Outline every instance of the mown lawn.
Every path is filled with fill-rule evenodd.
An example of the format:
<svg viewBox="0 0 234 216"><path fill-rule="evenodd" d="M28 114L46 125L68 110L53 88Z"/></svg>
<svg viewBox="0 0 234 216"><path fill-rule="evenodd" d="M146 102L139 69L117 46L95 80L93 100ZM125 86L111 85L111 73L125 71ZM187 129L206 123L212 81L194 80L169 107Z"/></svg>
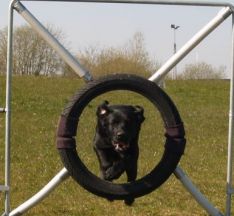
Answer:
<svg viewBox="0 0 234 216"><path fill-rule="evenodd" d="M13 77L12 114L12 172L11 191L12 209L17 206L34 194L42 187L63 167L56 149L55 142L56 128L60 113L69 99L84 83L78 79L34 77ZM180 164L184 171L190 176L192 180L214 205L224 213L225 207L227 137L228 125L229 95L229 82L211 80L209 81L170 81L166 83L166 91L175 102L185 124L187 143L186 150ZM109 202L87 192L70 178L59 187L45 200L24 215L49 216L57 216L61 215L72 216L108 215L115 216L147 216L156 215L169 216L207 215L205 211L199 206L176 178L172 175L164 185L149 195L137 199L132 207L125 206L122 201ZM141 105L145 108L145 121L141 132L140 143L139 177L149 172L159 160L163 150L164 139L163 135L164 131L161 118L150 103L140 96L133 93L117 91L94 99L85 110L80 121L77 141L79 154L91 171L98 174L98 166L96 157L92 149L92 143L95 127L95 110L97 105L106 99L113 103L123 103ZM0 115L0 123L0 165L0 179L3 183L4 175L4 116ZM0 104L4 107L5 84L4 77L0 77ZM3 212L3 194L1 200L1 212ZM125 175L119 181L125 182Z"/></svg>

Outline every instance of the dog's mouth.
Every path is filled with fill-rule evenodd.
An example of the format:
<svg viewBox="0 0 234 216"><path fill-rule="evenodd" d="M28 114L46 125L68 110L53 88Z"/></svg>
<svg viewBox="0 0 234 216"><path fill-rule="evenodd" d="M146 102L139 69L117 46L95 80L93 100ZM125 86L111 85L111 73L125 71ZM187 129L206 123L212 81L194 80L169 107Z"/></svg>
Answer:
<svg viewBox="0 0 234 216"><path fill-rule="evenodd" d="M120 152L126 151L129 147L130 146L129 143L128 143L121 141L113 141L112 144L114 148L115 151Z"/></svg>

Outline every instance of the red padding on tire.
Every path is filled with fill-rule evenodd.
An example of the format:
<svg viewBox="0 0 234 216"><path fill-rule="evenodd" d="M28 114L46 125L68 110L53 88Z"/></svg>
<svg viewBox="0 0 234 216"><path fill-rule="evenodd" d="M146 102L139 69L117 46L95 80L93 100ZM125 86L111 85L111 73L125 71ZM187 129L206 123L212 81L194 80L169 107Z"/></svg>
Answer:
<svg viewBox="0 0 234 216"><path fill-rule="evenodd" d="M185 136L184 125L182 124L177 125L172 127L166 127L166 136L175 137L183 137Z"/></svg>
<svg viewBox="0 0 234 216"><path fill-rule="evenodd" d="M60 118L58 127L57 132L57 136L60 137L72 137L76 136L77 130L78 120L77 118L73 118L61 115Z"/></svg>
<svg viewBox="0 0 234 216"><path fill-rule="evenodd" d="M184 154L185 144L186 144L186 140L184 137L185 133L183 124L181 123L182 124L171 127L167 127L166 130L165 137L167 138L166 141L165 145L165 149L174 153L180 154L180 155Z"/></svg>
<svg viewBox="0 0 234 216"><path fill-rule="evenodd" d="M57 137L57 148L60 149L75 149L76 147L76 142L74 138L68 137Z"/></svg>

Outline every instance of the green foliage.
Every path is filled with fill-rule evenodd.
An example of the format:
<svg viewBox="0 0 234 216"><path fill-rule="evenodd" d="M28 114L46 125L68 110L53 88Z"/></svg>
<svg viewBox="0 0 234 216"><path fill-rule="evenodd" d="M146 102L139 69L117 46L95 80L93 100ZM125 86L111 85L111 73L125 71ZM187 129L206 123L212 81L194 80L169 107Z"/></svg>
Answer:
<svg viewBox="0 0 234 216"><path fill-rule="evenodd" d="M84 83L77 79L22 76L13 76L12 112L12 137L11 141L12 157L12 188L11 192L12 208L17 206L41 189L63 166L58 155L55 145L56 126L61 112L69 99ZM225 81L211 80L200 81L188 80L178 80L176 81L168 81L166 90L177 106L185 125L187 144L186 150L180 165L204 194L224 213L225 202L226 166L228 119L228 105L229 83ZM59 186L51 195L24 215L49 216L57 216L61 215L72 216L110 215L117 216L148 216L154 215L161 216L199 216L206 215L204 211L194 200L177 179L172 175L164 185L149 195L137 199L132 207L127 207L120 201L111 202L91 194L74 182L71 178ZM134 93L118 91L103 95L91 102L82 115L79 123L77 143L77 149L82 159L92 172L98 174L98 165L96 157L92 149L92 142L95 125L95 107L105 99L109 100L112 104L117 103L138 104L144 106L146 119L143 125L140 136L140 146L139 177L146 174L153 168L160 158L164 149L164 130L162 120L149 101ZM0 143L0 162L1 166L0 179L3 183L4 145L4 119L3 114L1 118ZM4 89L4 77L0 77L0 86ZM4 91L0 91L0 100L4 100ZM1 196L1 209L3 212L3 196ZM125 176L119 181L126 181Z"/></svg>

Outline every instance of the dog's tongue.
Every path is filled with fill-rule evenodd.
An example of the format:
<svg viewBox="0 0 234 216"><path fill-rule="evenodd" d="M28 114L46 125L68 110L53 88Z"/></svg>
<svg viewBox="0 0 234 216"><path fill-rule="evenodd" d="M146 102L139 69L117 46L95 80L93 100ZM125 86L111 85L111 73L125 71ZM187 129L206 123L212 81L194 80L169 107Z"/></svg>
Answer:
<svg viewBox="0 0 234 216"><path fill-rule="evenodd" d="M113 145L116 151L124 151L128 149L129 145L129 144L122 142L114 142Z"/></svg>

